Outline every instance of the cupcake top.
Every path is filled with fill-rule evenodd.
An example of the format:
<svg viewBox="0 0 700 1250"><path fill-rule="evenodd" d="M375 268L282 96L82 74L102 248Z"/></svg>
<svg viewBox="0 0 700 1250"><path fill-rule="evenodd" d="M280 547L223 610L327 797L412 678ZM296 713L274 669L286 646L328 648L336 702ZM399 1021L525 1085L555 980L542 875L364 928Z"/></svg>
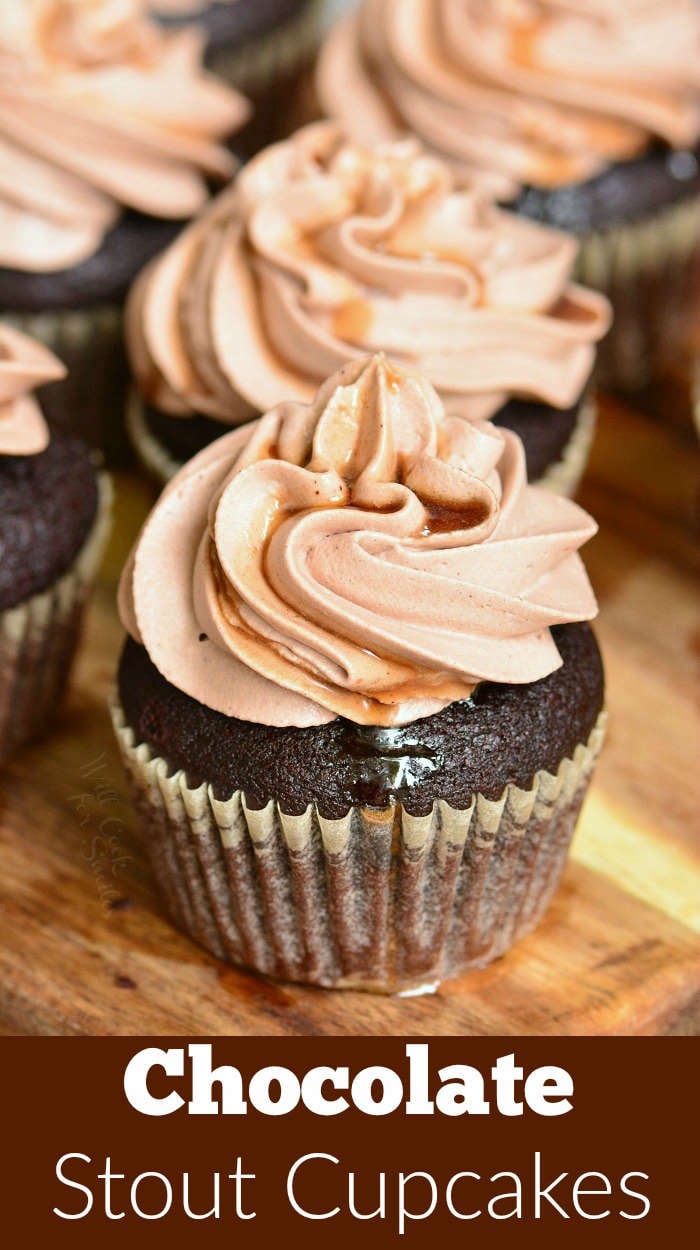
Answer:
<svg viewBox="0 0 700 1250"><path fill-rule="evenodd" d="M217 5L226 3L230 4L237 3L239 0L148 0L148 9L160 16L185 17L196 16Z"/></svg>
<svg viewBox="0 0 700 1250"><path fill-rule="evenodd" d="M0 323L0 456L20 456L35 455L45 450L49 442L49 431L33 391L44 384L64 378L66 371L60 361L43 345L10 327Z"/></svg>
<svg viewBox="0 0 700 1250"><path fill-rule="evenodd" d="M678 149L696 144L700 138L700 8L695 0L482 0L364 0L359 12L340 22L330 34L320 59L318 83L323 110L340 120L357 139L391 138L408 129L452 163L462 177L481 180L499 199L512 199L523 185L553 187L585 181L609 164L635 156L657 138Z"/></svg>
<svg viewBox="0 0 700 1250"><path fill-rule="evenodd" d="M425 378L394 369L382 355L348 364L322 386L311 406L290 402L215 442L180 471L160 498L140 534L122 578L119 603L124 626L170 683L211 709L235 718L275 726L317 726L341 716L360 725L404 725L470 696L478 682L531 683L555 671L562 664L549 626L593 618L597 606L577 549L596 531L595 522L574 503L528 485L522 447L515 434L447 415L435 391Z"/></svg>
<svg viewBox="0 0 700 1250"><path fill-rule="evenodd" d="M207 179L224 180L231 176L236 162L221 141L245 122L249 107L240 95L202 70L202 39L195 27L168 34L143 14L141 0L26 0L1 6L0 23L0 265L25 271L50 272L74 266L93 256L125 208L164 219L184 219L196 213L208 199Z"/></svg>
<svg viewBox="0 0 700 1250"><path fill-rule="evenodd" d="M578 401L594 364L595 345L609 327L609 307L604 297L569 282L577 245L568 236L497 209L479 190L457 188L450 168L411 139L370 148L348 142L335 124L322 123L300 130L292 139L263 151L209 207L138 279L127 305L127 337L133 367L144 398L173 416L201 413L234 425L289 398L310 402L320 381L347 362L379 349L425 374L438 389L450 413L475 421L492 416L512 395L532 397L563 409Z"/></svg>

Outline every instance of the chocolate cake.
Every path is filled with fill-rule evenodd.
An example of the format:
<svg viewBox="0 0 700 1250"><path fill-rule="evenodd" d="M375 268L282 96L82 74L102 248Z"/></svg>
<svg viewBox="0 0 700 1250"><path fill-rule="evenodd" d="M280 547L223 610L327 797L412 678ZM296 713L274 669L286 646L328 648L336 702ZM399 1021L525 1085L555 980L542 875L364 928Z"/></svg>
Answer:
<svg viewBox="0 0 700 1250"><path fill-rule="evenodd" d="M571 624L553 630L563 663L555 673L526 687L481 683L470 700L456 702L437 714L403 728L385 729L358 726L342 718L323 726L301 729L268 727L223 716L187 696L162 677L142 646L127 638L119 666L119 699L137 743L145 743L175 771L183 769L193 790L206 780L221 800L241 790L252 808L263 808L273 797L285 813L299 816L312 803L325 818L340 819L354 806L384 808L396 802L413 815L425 815L439 799L460 810L468 807L474 793L496 800L510 784L528 790L538 770L553 772L589 737L603 706L604 683L601 657L593 632L587 624Z"/></svg>
<svg viewBox="0 0 700 1250"><path fill-rule="evenodd" d="M59 710L78 643L86 597L96 575L107 535L111 495L108 480L98 473L87 447L74 437L50 431L34 392L46 383L62 377L63 364L40 343L0 321L0 593L0 764L44 731Z"/></svg>
<svg viewBox="0 0 700 1250"><path fill-rule="evenodd" d="M586 181L555 188L529 186L523 189L509 207L543 224L583 236L652 217L662 210L700 196L700 143L692 149L675 150L656 142L644 153L621 164L613 164Z"/></svg>
<svg viewBox="0 0 700 1250"><path fill-rule="evenodd" d="M38 272L0 267L0 317L6 312L28 314L53 311L99 308L102 304L121 303L134 279L143 266L174 239L183 227L184 221L163 221L132 212L124 215L107 234L96 252L75 266L51 272Z"/></svg>
<svg viewBox="0 0 700 1250"><path fill-rule="evenodd" d="M37 455L0 457L0 612L11 608L55 583L70 565L85 541L95 519L98 501L97 474L88 450L78 439L55 432L46 450Z"/></svg>
<svg viewBox="0 0 700 1250"><path fill-rule="evenodd" d="M153 867L174 920L212 953L267 974L323 986L412 991L498 956L539 921L556 888L604 733L602 662L589 622L597 607L577 550L596 531L593 520L570 500L528 486L522 444L512 431L450 417L428 380L377 357L350 362L321 387L311 405L286 404L226 435L184 468L155 505L123 573L119 603L128 637L120 660L114 723Z"/></svg>

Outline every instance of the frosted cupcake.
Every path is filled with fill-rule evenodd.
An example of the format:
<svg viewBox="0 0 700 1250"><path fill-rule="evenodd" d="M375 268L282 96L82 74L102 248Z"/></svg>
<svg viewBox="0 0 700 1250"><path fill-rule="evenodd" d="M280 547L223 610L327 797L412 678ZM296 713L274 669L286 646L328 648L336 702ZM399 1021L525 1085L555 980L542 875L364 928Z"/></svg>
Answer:
<svg viewBox="0 0 700 1250"><path fill-rule="evenodd" d="M78 640L85 600L97 569L108 527L109 489L107 481L98 477L86 447L72 436L50 433L32 390L63 377L63 366L44 346L0 323L0 764L44 730L59 708Z"/></svg>
<svg viewBox="0 0 700 1250"><path fill-rule="evenodd" d="M248 106L238 94L201 70L201 38L194 29L167 35L144 17L136 0L107 0L97 5L78 0L25 0L0 7L0 315L16 327L39 338L58 353L68 366L68 377L50 387L43 400L47 416L78 430L96 445L112 435L123 414L125 371L121 335L121 308L126 291L138 272L206 202L211 184L229 179L236 164L223 142L248 116Z"/></svg>
<svg viewBox="0 0 700 1250"><path fill-rule="evenodd" d="M310 75L313 57L318 49L324 0L213 0L148 0L153 15L171 27L193 22L202 30L206 43L206 61L212 70L245 93L255 103L255 115L242 140L247 151L279 137L294 108L295 97L300 86Z"/></svg>
<svg viewBox="0 0 700 1250"><path fill-rule="evenodd" d="M479 183L523 214L572 233L582 241L578 273L581 280L608 293L615 307L615 327L601 358L610 378L634 387L688 349L688 321L698 310L700 247L700 6L693 0L491 0L365 0L360 9L334 29L321 57L318 84L322 107L360 141L393 138L406 130L416 133L432 150L449 160L460 178Z"/></svg>
<svg viewBox="0 0 700 1250"><path fill-rule="evenodd" d="M176 923L215 954L267 974L321 985L390 991L424 986L500 955L540 920L556 888L603 734L603 673L589 621L597 607L578 552L596 526L575 503L527 485L522 446L514 433L448 416L430 383L375 358L349 363L323 386L311 406L289 402L208 447L165 489L138 539L122 580L119 605L128 637L121 659L115 724L154 868Z"/></svg>
<svg viewBox="0 0 700 1250"><path fill-rule="evenodd" d="M609 308L604 298L569 281L577 246L568 236L499 210L480 192L456 188L450 168L411 140L367 149L345 141L335 124L320 123L261 153L195 223L140 275L127 305L127 339L136 388L129 424L142 459L162 481L208 441L290 397L308 403L324 378L344 363L380 349L425 374L438 389L449 412L471 421L492 418L522 436L530 477L566 493L574 489L585 463L595 415L587 388L597 344L609 326Z"/></svg>

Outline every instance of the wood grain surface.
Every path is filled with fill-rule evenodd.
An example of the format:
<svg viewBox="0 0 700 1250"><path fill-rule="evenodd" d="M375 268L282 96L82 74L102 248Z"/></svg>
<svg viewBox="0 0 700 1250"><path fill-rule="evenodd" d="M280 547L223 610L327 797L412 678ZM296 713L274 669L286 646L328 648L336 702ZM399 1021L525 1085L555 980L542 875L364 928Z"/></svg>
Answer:
<svg viewBox="0 0 700 1250"><path fill-rule="evenodd" d="M174 930L162 912L139 839L105 707L121 637L113 602L118 569L151 497L148 486L133 476L118 481L118 526L89 618L71 697L50 738L17 759L0 778L0 1030L9 1034L633 1034L697 1032L700 1021L700 741L697 704L700 621L698 586L698 454L692 438L610 401L604 406L597 443L581 498L602 526L585 557L602 606L598 629L607 665L610 735L577 834L563 886L539 931L491 967L443 985L435 995L402 999L274 985L220 964Z"/></svg>

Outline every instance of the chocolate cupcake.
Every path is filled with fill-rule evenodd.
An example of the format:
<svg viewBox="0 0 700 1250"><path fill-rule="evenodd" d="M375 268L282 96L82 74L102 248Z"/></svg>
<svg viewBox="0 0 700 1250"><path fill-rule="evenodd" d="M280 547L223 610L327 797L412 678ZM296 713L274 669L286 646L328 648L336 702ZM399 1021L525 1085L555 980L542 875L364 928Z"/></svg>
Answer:
<svg viewBox="0 0 700 1250"><path fill-rule="evenodd" d="M237 140L237 147L248 155L290 130L289 121L295 114L295 99L308 80L320 39L324 0L213 0L149 0L149 6L154 16L170 27L196 22L206 39L206 64L217 74L245 93L255 105L253 117Z"/></svg>
<svg viewBox="0 0 700 1250"><path fill-rule="evenodd" d="M249 113L243 97L201 70L201 39L195 29L168 35L142 14L137 0L88 6L73 0L31 0L2 6L0 28L0 316L15 327L42 340L66 362L69 374L49 387L41 400L49 421L78 432L94 445L113 445L123 424L126 375L121 329L122 300L136 274L207 201L211 185L229 179L237 163L221 141L240 126Z"/></svg>
<svg viewBox="0 0 700 1250"><path fill-rule="evenodd" d="M123 576L119 604L129 637L121 657L115 725L155 871L175 921L214 954L266 974L320 985L389 991L418 989L495 958L539 922L556 888L603 734L603 673L589 621L597 607L577 550L596 529L577 504L528 485L518 436L489 424L448 417L429 382L375 359L351 362L323 386L311 407L290 402L206 448L163 492L139 538Z"/></svg>
<svg viewBox="0 0 700 1250"><path fill-rule="evenodd" d="M598 342L609 326L609 309L605 299L568 281L577 247L568 236L499 210L481 192L456 188L450 168L411 140L366 149L346 141L333 123L320 123L261 153L242 170L237 179L139 278L127 304L127 338L137 389L128 415L131 432L142 459L162 481L228 426L243 423L287 398L309 402L322 379L346 362L377 349L429 376L451 413L471 421L492 418L522 437L530 477L564 493L572 493L585 464L595 416L587 386Z"/></svg>
<svg viewBox="0 0 700 1250"><path fill-rule="evenodd" d="M323 111L339 120L357 141L395 138L407 129L450 162L461 180L480 183L521 214L572 233L581 241L578 278L606 293L614 304L615 326L600 357L607 379L631 388L642 385L690 351L689 320L697 326L700 265L700 8L695 0L571 0L564 5L557 0L492 0L368 0L333 30L319 60L318 91Z"/></svg>
<svg viewBox="0 0 700 1250"><path fill-rule="evenodd" d="M60 379L64 370L56 358L42 345L0 323L0 765L18 748L43 731L60 704L78 639L84 603L100 559L108 526L110 494L108 480L98 477L87 448L74 437L57 432L51 436L32 391L35 387Z"/></svg>

